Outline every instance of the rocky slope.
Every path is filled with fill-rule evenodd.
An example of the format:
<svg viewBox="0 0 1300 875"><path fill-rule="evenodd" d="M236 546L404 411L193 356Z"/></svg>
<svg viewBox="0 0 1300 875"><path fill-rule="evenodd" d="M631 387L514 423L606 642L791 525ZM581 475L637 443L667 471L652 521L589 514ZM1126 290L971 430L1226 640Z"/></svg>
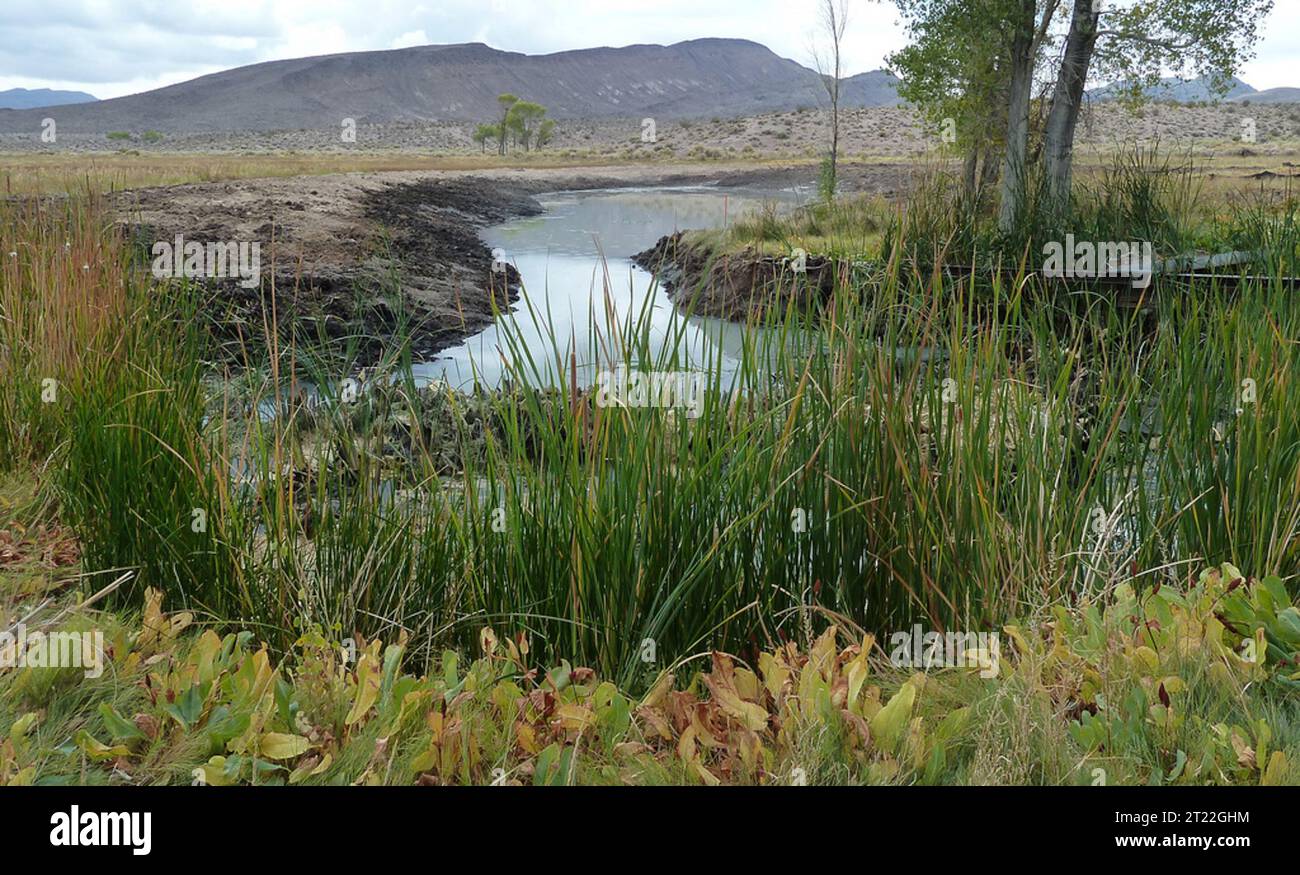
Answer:
<svg viewBox="0 0 1300 875"><path fill-rule="evenodd" d="M61 134L156 130L166 133L316 129L339 129L347 118L360 125L400 121L488 121L498 116L497 95L508 92L545 105L557 119L624 117L674 118L740 115L818 105L826 99L817 73L754 42L728 39L699 39L667 46L649 45L589 49L534 56L497 50L480 43L339 54L264 63L228 70L150 92L61 109L55 116ZM878 71L851 77L844 85L846 105L896 104L892 75ZM40 112L0 110L0 134L39 129Z"/></svg>

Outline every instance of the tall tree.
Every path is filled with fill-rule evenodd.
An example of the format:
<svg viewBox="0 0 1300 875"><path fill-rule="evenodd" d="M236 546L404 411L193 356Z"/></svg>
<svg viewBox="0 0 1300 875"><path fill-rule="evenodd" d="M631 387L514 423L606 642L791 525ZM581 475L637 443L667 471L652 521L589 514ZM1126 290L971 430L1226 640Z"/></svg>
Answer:
<svg viewBox="0 0 1300 875"><path fill-rule="evenodd" d="M1027 198L1029 175L1029 139L1034 81L1044 45L1048 42L1051 24L1062 0L893 0L903 17L913 42L890 58L891 68L901 78L900 95L920 107L930 120L950 118L956 122L958 145L967 151L964 172L968 190L1001 178L999 226L1008 230L1018 222Z"/></svg>
<svg viewBox="0 0 1300 875"><path fill-rule="evenodd" d="M525 151L530 151L534 136L547 111L545 107L533 102L520 100L514 103L507 114L506 124L515 136L518 143L522 145Z"/></svg>
<svg viewBox="0 0 1300 875"><path fill-rule="evenodd" d="M1075 0L1044 132L1044 191L1049 209L1059 214L1068 209L1071 189L1074 140L1088 77L1093 68L1103 77L1119 80L1130 101L1141 99L1147 89L1159 82L1163 73L1170 71L1184 78L1194 75L1207 78L1221 94L1245 60L1252 56L1260 22L1272 10L1273 0Z"/></svg>
<svg viewBox="0 0 1300 875"><path fill-rule="evenodd" d="M1005 128L1005 145L999 218L999 228L1005 232L1013 228L1019 221L1026 204L1029 180L1028 153L1029 125L1036 51L1035 0L1015 0L1006 10L1011 37L1007 78L1007 110Z"/></svg>
<svg viewBox="0 0 1300 875"><path fill-rule="evenodd" d="M509 93L504 93L497 98L501 115L498 123L499 139L498 151L503 157L506 153L507 137L510 131L508 123L509 114L514 105L520 101L516 95Z"/></svg>
<svg viewBox="0 0 1300 875"><path fill-rule="evenodd" d="M1010 37L1002 22L990 21L976 6L959 0L905 0L899 4L914 9L924 3L929 5L929 15L909 15L909 45L885 59L888 67L899 78L898 95L919 109L928 127L944 139L945 144L964 155L963 182L968 202L976 204L981 188L994 182L1000 174L1000 154L1004 144L1007 103L1007 85L1003 78L1010 62Z"/></svg>
<svg viewBox="0 0 1300 875"><path fill-rule="evenodd" d="M556 127L556 122L552 119L546 119L541 122L538 128L535 141L537 149L541 149L550 143L553 139Z"/></svg>
<svg viewBox="0 0 1300 875"><path fill-rule="evenodd" d="M472 141L481 146L481 152L485 154L486 148L486 144L490 141L499 139L500 135L499 126L494 124L479 124L472 135Z"/></svg>
<svg viewBox="0 0 1300 875"><path fill-rule="evenodd" d="M848 16L845 0L819 0L820 20L820 35L825 44L813 47L813 58L830 101L831 121L831 141L824 187L828 201L833 199L838 185L838 159L840 135L840 103L842 72L842 45L847 26Z"/></svg>
<svg viewBox="0 0 1300 875"><path fill-rule="evenodd" d="M1199 74L1224 90L1257 41L1259 23L1272 8L1274 0L893 0L913 34L942 33L945 16L953 16L953 3L964 3L967 12L1004 37L1004 44L966 39L936 42L912 58L924 70L947 69L988 69L1005 94L1005 115L998 120L1005 131L999 225L1005 232L1014 227L1027 210L1030 178L1041 170L1046 209L1059 214L1069 209L1074 139L1088 82L1092 77L1119 80L1130 99L1136 101L1167 72L1182 77ZM1041 75L1051 99L1043 128L1042 167L1032 167L1028 148L1035 77ZM1064 34L1054 27L1063 11L1070 22ZM990 83L977 76L962 86L967 89ZM903 79L921 74L904 64ZM972 63L972 51L981 57L980 63ZM1059 55L1046 50L1059 45Z"/></svg>

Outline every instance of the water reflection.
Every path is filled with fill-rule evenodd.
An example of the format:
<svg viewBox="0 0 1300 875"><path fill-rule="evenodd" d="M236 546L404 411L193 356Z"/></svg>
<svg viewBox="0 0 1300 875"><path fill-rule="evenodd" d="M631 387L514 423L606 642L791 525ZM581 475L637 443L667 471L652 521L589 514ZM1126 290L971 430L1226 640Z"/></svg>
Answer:
<svg viewBox="0 0 1300 875"><path fill-rule="evenodd" d="M488 388L500 383L515 358L528 381L541 386L569 379L573 367L580 386L594 384L597 371L626 359L612 340L634 324L647 335L650 354L658 359L676 349L680 368L721 368L725 383L735 371L744 341L744 328L717 319L683 317L650 274L632 264L629 257L652 246L659 238L679 230L723 228L770 202L785 210L807 199L808 193L793 189L778 191L716 190L705 187L626 189L548 195L541 198L546 213L488 229L482 236L489 247L501 249L520 272L526 292L521 300L494 325L414 369L420 381L444 380L456 389L471 390L476 382Z"/></svg>

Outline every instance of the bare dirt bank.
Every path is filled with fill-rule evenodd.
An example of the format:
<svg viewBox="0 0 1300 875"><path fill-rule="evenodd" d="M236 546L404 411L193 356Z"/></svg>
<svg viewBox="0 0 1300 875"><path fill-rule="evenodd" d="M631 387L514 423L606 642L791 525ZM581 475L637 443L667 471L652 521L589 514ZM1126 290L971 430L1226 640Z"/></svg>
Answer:
<svg viewBox="0 0 1300 875"><path fill-rule="evenodd" d="M758 316L772 308L782 309L792 298L800 308L828 300L834 292L837 266L830 258L808 255L800 265L790 259L758 254L750 250L718 254L706 243L691 239L688 233L678 232L660 239L654 247L633 256L632 261L646 270L657 274L669 295L679 307L695 315L741 321L752 315Z"/></svg>
<svg viewBox="0 0 1300 875"><path fill-rule="evenodd" d="M518 277L508 265L505 274L492 272L492 255L479 236L484 227L542 211L534 196L540 192L655 185L712 184L724 187L775 187L812 184L816 170L810 165L723 165L714 162L701 164L641 165L583 168L538 168L483 171L410 171L255 179L130 190L109 196L118 221L148 254L155 241L256 242L261 246L262 288L243 289L234 281L219 283L211 300L220 340L235 349L263 325L263 300L273 296L278 321L304 340L359 338L363 360L376 357L404 314L409 321L412 352L426 357L491 324L494 303L502 309L518 297ZM906 184L908 168L896 164L851 165L846 173L847 187L893 195Z"/></svg>

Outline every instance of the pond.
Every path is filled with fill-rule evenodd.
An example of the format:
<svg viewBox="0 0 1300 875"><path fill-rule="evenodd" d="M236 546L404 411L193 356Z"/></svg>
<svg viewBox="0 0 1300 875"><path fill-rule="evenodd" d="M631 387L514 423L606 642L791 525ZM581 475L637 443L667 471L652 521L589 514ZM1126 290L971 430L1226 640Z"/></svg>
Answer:
<svg viewBox="0 0 1300 875"><path fill-rule="evenodd" d="M492 326L414 368L419 381L441 380L460 391L499 385L517 358L528 382L538 385L555 385L561 372L570 380L570 352L576 361L578 385L591 386L599 369L612 367L625 359L609 345L618 325L635 324L649 335L650 354L656 357L676 342L682 368L713 366L720 355L724 378L735 371L744 328L717 319L683 316L651 274L633 264L630 258L678 230L723 228L768 203L785 210L812 198L811 191L730 189L697 186L560 192L538 197L546 212L487 229L482 235L486 244L520 271L524 290L519 301Z"/></svg>

